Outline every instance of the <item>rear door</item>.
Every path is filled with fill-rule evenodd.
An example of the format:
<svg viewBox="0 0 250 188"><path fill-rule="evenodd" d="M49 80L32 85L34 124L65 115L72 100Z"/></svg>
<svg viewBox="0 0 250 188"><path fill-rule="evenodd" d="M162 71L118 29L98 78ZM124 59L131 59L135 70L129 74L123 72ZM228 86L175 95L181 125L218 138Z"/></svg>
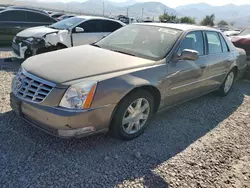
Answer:
<svg viewBox="0 0 250 188"><path fill-rule="evenodd" d="M230 67L230 61L234 61L234 59L230 59L230 51L228 46L225 40L219 32L213 31L207 31L205 32L207 47L208 61L209 75L209 79L207 82L208 85L211 90L218 88L222 83Z"/></svg>
<svg viewBox="0 0 250 188"><path fill-rule="evenodd" d="M25 12L21 10L7 10L9 11L5 11L0 14L0 43L11 43L13 39L16 34L24 29L25 23Z"/></svg>
<svg viewBox="0 0 250 188"><path fill-rule="evenodd" d="M75 28L72 30L72 34L73 46L75 46L89 44L93 43L99 40L104 36L103 29L103 24L102 20L97 19L95 20L88 20L82 23L75 27L80 27L80 28L84 29L84 31L79 33L78 31L78 34L75 30Z"/></svg>

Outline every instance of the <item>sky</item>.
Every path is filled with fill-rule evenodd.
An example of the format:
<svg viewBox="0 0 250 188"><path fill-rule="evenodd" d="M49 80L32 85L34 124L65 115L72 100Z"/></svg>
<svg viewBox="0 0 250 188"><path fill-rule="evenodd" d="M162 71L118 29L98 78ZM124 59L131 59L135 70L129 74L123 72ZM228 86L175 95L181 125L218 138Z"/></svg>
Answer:
<svg viewBox="0 0 250 188"><path fill-rule="evenodd" d="M160 2L167 5L168 6L173 8L182 5L198 3L207 3L211 5L218 6L228 4L234 4L239 5L250 4L250 0L137 0L138 2L155 1ZM87 0L38 0L41 1L45 1L49 2L54 1L67 2L74 1L83 2ZM111 1L118 2L122 2L126 0L109 0Z"/></svg>

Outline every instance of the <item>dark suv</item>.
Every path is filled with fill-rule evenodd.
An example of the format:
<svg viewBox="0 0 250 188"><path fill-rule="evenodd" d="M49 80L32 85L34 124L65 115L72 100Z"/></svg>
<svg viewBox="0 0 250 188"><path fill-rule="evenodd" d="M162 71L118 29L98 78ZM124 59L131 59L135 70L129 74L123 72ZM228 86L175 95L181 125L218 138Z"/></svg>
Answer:
<svg viewBox="0 0 250 188"><path fill-rule="evenodd" d="M7 10L0 11L0 44L11 44L12 41L15 35L19 32L27 28L32 27L47 25L51 25L52 23L56 22L56 20L52 18L45 13L42 13L41 11L22 9L5 9Z"/></svg>

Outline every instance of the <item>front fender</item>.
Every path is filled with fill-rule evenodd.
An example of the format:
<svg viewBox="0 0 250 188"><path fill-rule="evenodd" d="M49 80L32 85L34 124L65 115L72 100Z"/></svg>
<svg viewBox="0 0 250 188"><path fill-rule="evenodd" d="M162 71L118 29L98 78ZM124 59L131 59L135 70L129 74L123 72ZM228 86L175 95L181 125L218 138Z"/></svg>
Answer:
<svg viewBox="0 0 250 188"><path fill-rule="evenodd" d="M156 66L146 69L134 72L116 77L101 81L98 84L95 95L92 105L93 108L100 106L111 104L117 104L122 99L130 92L134 89L139 88L143 86L149 86L156 87L160 92L161 96L164 96L163 92L164 93L166 89L164 86L165 85L164 81L166 77L167 71L167 67L164 63L164 65Z"/></svg>

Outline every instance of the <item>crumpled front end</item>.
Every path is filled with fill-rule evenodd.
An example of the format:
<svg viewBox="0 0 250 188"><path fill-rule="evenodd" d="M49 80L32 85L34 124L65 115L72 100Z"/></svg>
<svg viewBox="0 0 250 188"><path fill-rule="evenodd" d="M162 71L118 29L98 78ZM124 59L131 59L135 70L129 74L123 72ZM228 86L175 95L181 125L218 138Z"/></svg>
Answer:
<svg viewBox="0 0 250 188"><path fill-rule="evenodd" d="M50 33L45 34L42 36L37 36L23 37L18 34L13 40L12 46L13 50L13 56L19 59L25 59L34 55L36 55L48 52L53 51L64 48L65 47L69 47L71 46L71 42L70 33L68 30L61 30L59 31L54 31ZM61 46L59 45L57 44L61 44Z"/></svg>
<svg viewBox="0 0 250 188"><path fill-rule="evenodd" d="M47 43L44 37L40 38L36 38L32 37L28 38L20 37L14 37L12 45L14 58L15 57L19 59L25 59L34 55L35 55L51 51L56 50L56 46Z"/></svg>

